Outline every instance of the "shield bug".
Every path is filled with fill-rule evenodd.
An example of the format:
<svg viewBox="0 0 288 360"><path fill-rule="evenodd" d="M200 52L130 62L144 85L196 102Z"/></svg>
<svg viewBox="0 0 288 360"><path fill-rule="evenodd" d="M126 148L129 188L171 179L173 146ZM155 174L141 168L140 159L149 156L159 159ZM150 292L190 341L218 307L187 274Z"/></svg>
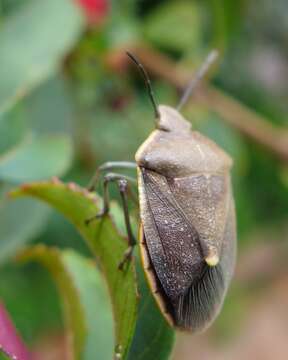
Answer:
<svg viewBox="0 0 288 360"><path fill-rule="evenodd" d="M129 57L135 62L143 74L155 112L156 128L138 150L135 157L136 163L123 162L107 163L101 166L92 180L90 188L92 190L100 171L123 167L137 168L140 215L139 243L143 267L150 287L160 309L169 323L177 328L194 332L205 329L219 313L234 269L236 249L236 233L234 203L230 178L231 158L211 140L196 131L192 131L190 122L184 119L179 111L190 95L199 79L203 76L209 65L215 59L215 52L212 52L188 87L181 100L177 110L165 105L156 106L149 78L144 68L134 56L128 53ZM129 246L120 265L120 269L129 257L136 242L131 231L127 202L127 193L128 177L109 172L104 178L104 206L102 212L95 217L104 216L109 210L108 185L111 180L118 183L122 200L129 241Z"/></svg>

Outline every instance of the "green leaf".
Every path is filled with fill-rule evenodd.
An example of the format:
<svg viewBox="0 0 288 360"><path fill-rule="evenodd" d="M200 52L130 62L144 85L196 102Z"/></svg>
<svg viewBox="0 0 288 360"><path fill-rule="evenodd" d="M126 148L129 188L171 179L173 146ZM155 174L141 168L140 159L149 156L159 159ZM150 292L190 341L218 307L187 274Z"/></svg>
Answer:
<svg viewBox="0 0 288 360"><path fill-rule="evenodd" d="M68 93L67 85L59 73L50 78L39 86L27 96L23 102L23 108L25 109L23 117L33 130L33 132L37 132L37 134L58 134L60 133L71 134L73 126L75 115L73 112L74 109L72 100Z"/></svg>
<svg viewBox="0 0 288 360"><path fill-rule="evenodd" d="M99 359L112 359L113 351L113 323L107 290L94 263L71 250L60 251L55 248L50 248L42 245L38 245L34 247L26 250L20 255L20 261L38 261L48 269L54 280L61 296L66 324L67 331L70 335L70 350L72 350L73 358L87 360L95 358L95 353Z"/></svg>
<svg viewBox="0 0 288 360"><path fill-rule="evenodd" d="M25 143L21 146L5 155L2 159L0 157L0 179L4 180L8 182L19 183L26 181L39 180L55 176L63 175L67 171L72 159L72 144L70 138L65 135L60 135L54 136L50 135L35 138L31 141Z"/></svg>
<svg viewBox="0 0 288 360"><path fill-rule="evenodd" d="M2 262L13 255L30 240L36 237L42 230L47 220L49 213L49 209L43 204L36 203L30 199L20 199L14 202L8 201L10 202L5 201L1 203L0 212L0 262Z"/></svg>
<svg viewBox="0 0 288 360"><path fill-rule="evenodd" d="M45 201L57 209L69 219L78 229L95 255L107 281L113 307L116 338L116 348L122 355L121 359L138 360L148 360L152 359L163 360L168 359L174 340L174 332L162 317L146 283L141 266L137 266L140 303L138 308L138 294L137 296L134 262L130 263L125 272L117 271L117 266L122 257L127 245L115 227L110 217L91 223L89 227L84 225L85 220L100 210L99 198L74 184L65 185L57 181L53 183L49 182L30 184L24 185L12 193L13 197L30 195ZM113 206L113 214L117 219L117 225L122 217L117 206ZM133 336L132 345L130 345Z"/></svg>
<svg viewBox="0 0 288 360"><path fill-rule="evenodd" d="M157 306L144 277L144 274L142 270L141 265L138 260L137 275L141 296L135 334L129 353L128 360L148 360L152 359L163 360L169 359L174 344L175 332L167 323Z"/></svg>
<svg viewBox="0 0 288 360"><path fill-rule="evenodd" d="M21 110L14 106L13 110L3 114L4 113L0 114L0 134L2 134L1 138L0 147L0 159L6 152L10 151L16 147L22 145L22 143L26 141L27 137L27 128L26 130L27 125L22 115Z"/></svg>
<svg viewBox="0 0 288 360"><path fill-rule="evenodd" d="M0 348L0 360L12 360L12 358L10 358L7 354L2 351L1 350Z"/></svg>
<svg viewBox="0 0 288 360"><path fill-rule="evenodd" d="M144 32L148 40L168 49L179 51L186 51L190 49L198 49L200 44L202 31L201 30L200 14L199 13L198 5L190 1L176 1L172 2L164 3L156 8L148 18L145 23Z"/></svg>
<svg viewBox="0 0 288 360"><path fill-rule="evenodd" d="M46 1L32 0L24 3L15 14L6 18L2 25L0 33L0 76L1 80L0 87L0 112L6 110L14 104L18 99L24 97L32 89L43 81L59 68L60 63L64 56L75 43L82 29L82 20L79 11L73 1L69 0L52 0Z"/></svg>
<svg viewBox="0 0 288 360"><path fill-rule="evenodd" d="M27 264L27 266L20 266L16 263L14 254L13 260L1 265L0 270L0 297L10 314L18 331L27 345L32 348L36 341L53 329L59 330L63 328L63 322L60 302L56 287L50 275L46 269L36 264Z"/></svg>
<svg viewBox="0 0 288 360"><path fill-rule="evenodd" d="M100 267L107 281L113 307L115 331L115 344L123 359L125 359L134 333L137 313L137 297L135 271L133 262L129 263L128 267L123 271L119 271L117 267L123 256L123 254L127 247L127 243L119 234L109 216L101 221L96 221L87 226L85 224L85 220L98 212L100 207L99 198L74 184L66 185L58 181L56 182L47 182L24 185L13 192L13 196L29 195L34 196L47 202L57 209L75 225L87 242L88 245L96 257Z"/></svg>
<svg viewBox="0 0 288 360"><path fill-rule="evenodd" d="M0 145L0 159L8 152L16 149L31 140L31 131L35 134L47 135L48 134L72 134L73 115L72 106L72 101L69 97L64 81L59 74L58 74L39 86L28 95L25 99L5 113L0 113L0 134L2 134Z"/></svg>

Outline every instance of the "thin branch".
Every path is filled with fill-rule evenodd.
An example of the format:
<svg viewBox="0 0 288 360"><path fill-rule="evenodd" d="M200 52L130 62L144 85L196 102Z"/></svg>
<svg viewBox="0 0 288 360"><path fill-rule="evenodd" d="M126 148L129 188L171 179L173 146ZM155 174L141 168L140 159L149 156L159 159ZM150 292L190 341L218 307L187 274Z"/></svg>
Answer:
<svg viewBox="0 0 288 360"><path fill-rule="evenodd" d="M281 160L288 163L288 128L283 128L275 126L268 120L230 96L210 85L202 83L194 93L192 101L205 106L214 111L225 121L253 141L263 146L270 151ZM136 47L132 50L141 60L149 72L166 80L178 89L182 91L186 88L191 78L191 70L179 66L173 61L162 54L146 47Z"/></svg>

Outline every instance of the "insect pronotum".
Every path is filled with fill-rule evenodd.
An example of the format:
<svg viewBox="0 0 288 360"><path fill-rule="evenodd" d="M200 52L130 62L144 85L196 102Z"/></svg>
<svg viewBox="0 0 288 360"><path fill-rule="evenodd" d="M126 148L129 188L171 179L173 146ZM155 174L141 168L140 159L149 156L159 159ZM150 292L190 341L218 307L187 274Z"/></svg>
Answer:
<svg viewBox="0 0 288 360"><path fill-rule="evenodd" d="M114 168L137 168L140 214L139 242L143 266L149 285L159 307L168 322L174 327L195 332L205 329L219 313L234 269L236 250L236 233L234 203L230 178L231 158L211 140L196 131L191 131L191 124L180 115L179 111L190 95L199 79L203 77L208 67L215 58L217 53L212 52L188 87L181 100L177 109L164 105L157 106L148 75L139 61L132 54L126 53L137 65L143 74L155 112L156 128L138 150L135 157L136 163L124 162L105 163L99 168L91 182L90 189L93 190L100 171L105 171ZM133 248L136 243L131 229L127 204L127 189L129 177L109 172L104 178L104 208L96 217L104 216L109 210L108 183L114 180L118 183L122 201L129 242L129 246L119 267L123 268L124 264L131 256Z"/></svg>

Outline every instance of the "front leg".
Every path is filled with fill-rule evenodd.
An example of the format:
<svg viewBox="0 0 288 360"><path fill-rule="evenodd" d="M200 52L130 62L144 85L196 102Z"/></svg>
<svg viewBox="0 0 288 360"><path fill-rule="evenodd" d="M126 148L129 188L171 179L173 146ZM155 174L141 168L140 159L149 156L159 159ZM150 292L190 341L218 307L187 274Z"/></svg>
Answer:
<svg viewBox="0 0 288 360"><path fill-rule="evenodd" d="M103 207L101 211L97 214L85 220L85 224L87 225L91 222L104 216L109 213L110 207L109 185L112 182L114 182L118 180L124 180L132 182L136 182L136 180L135 179L128 176L114 173L109 173L104 176L103 185ZM121 195L121 190L120 193Z"/></svg>
<svg viewBox="0 0 288 360"><path fill-rule="evenodd" d="M108 170L110 171L114 169L136 169L137 167L136 163L135 162L123 161L114 161L110 162L106 162L98 167L96 171L88 185L87 188L90 191L94 191L95 187L97 183L101 172L107 171Z"/></svg>
<svg viewBox="0 0 288 360"><path fill-rule="evenodd" d="M109 173L104 177L103 186L103 207L101 211L97 214L88 219L85 220L85 224L88 225L93 221L102 217L109 213L110 207L110 202L109 191L108 187L111 182L117 181L118 186L120 193L126 228L127 229L128 243L129 245L123 256L123 258L118 267L121 270L123 270L124 266L127 261L131 260L132 255L134 246L136 245L136 241L132 231L129 213L127 194L128 192L128 181L135 180L123 175L113 173Z"/></svg>
<svg viewBox="0 0 288 360"><path fill-rule="evenodd" d="M134 247L136 244L136 240L133 234L131 226L129 213L127 197L128 191L127 192L128 187L128 183L126 179L122 179L118 181L118 183L119 189L122 201L122 205L123 209L125 223L127 231L128 238L128 242L129 246L128 247L124 253L122 261L119 264L118 269L122 270L126 262L130 261L132 256Z"/></svg>

